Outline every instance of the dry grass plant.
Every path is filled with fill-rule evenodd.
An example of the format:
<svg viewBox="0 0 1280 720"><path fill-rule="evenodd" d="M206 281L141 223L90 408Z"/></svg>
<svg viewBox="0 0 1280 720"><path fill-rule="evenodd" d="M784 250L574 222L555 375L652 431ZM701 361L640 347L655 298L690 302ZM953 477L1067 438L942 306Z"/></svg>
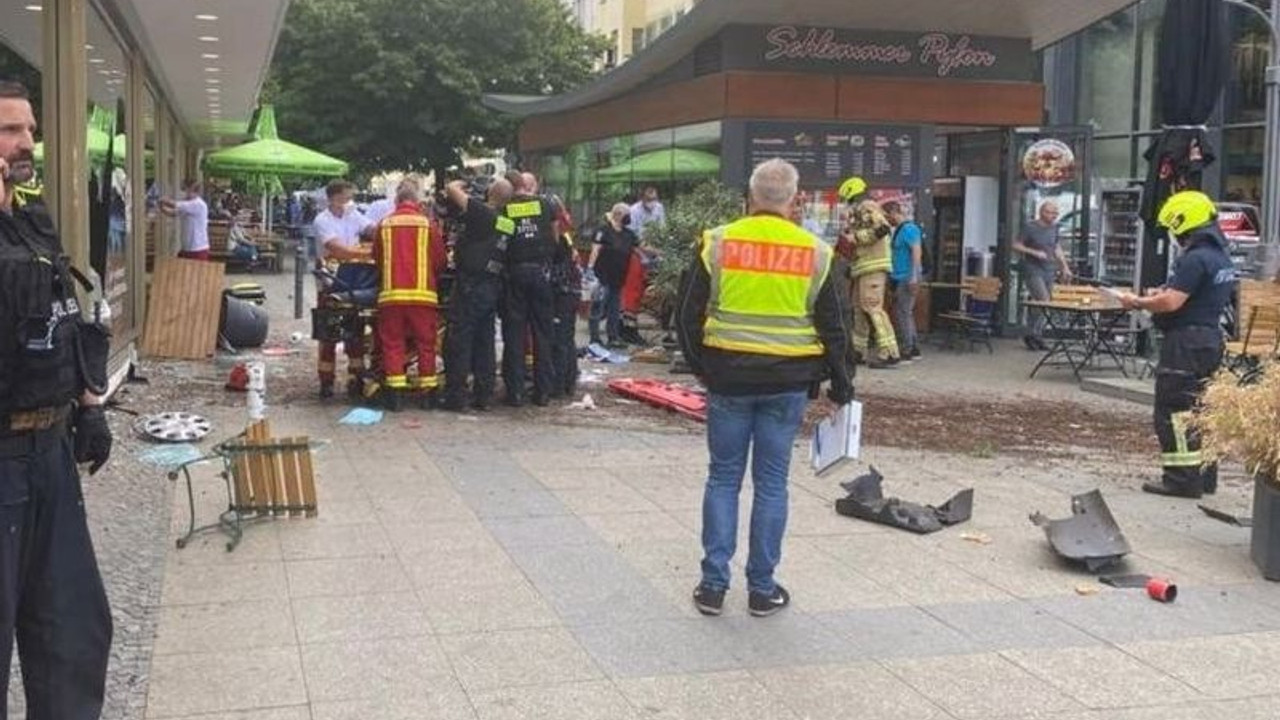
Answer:
<svg viewBox="0 0 1280 720"><path fill-rule="evenodd" d="M1257 382L1242 385L1235 376L1223 369L1207 385L1191 424L1200 432L1206 461L1229 459L1241 462L1254 477L1280 485L1280 361L1266 364Z"/></svg>

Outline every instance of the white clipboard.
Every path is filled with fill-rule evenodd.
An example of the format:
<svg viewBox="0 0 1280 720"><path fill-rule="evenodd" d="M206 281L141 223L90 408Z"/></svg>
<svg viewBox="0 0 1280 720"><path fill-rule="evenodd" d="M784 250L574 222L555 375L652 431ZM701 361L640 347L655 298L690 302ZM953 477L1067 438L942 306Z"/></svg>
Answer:
<svg viewBox="0 0 1280 720"><path fill-rule="evenodd" d="M815 429L811 444L810 460L814 473L819 476L857 460L860 456L863 407L859 401L852 401L838 409L832 416L819 422Z"/></svg>

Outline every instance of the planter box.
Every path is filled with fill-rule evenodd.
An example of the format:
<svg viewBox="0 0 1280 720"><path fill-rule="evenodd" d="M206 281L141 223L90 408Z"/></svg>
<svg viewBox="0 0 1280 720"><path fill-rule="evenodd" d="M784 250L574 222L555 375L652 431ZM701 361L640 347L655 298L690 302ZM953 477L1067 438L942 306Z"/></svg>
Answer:
<svg viewBox="0 0 1280 720"><path fill-rule="evenodd" d="M1251 551L1252 559L1267 580L1280 581L1280 490L1274 482L1270 482L1258 477L1254 483L1255 487L1252 524Z"/></svg>

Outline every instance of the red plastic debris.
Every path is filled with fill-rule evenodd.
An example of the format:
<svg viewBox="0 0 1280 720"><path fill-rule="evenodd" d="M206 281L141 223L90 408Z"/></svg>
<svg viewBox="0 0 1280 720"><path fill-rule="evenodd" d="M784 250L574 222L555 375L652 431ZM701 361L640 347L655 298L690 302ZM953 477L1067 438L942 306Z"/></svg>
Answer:
<svg viewBox="0 0 1280 720"><path fill-rule="evenodd" d="M652 406L671 410L679 414L701 422L706 422L706 399L704 395L684 386L650 379L616 379L608 383L609 389L617 394L643 402Z"/></svg>

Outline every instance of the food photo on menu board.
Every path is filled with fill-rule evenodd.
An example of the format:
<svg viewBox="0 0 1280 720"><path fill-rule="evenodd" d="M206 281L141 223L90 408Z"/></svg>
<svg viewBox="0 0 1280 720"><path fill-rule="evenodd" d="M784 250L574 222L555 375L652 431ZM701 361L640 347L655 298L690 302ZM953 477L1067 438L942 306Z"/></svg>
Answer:
<svg viewBox="0 0 1280 720"><path fill-rule="evenodd" d="M879 126L811 123L757 122L748 125L748 165L752 167L772 158L779 158L794 164L800 172L802 183L808 186L823 186L854 175L863 177L873 184L897 186L913 186L919 184L920 174L921 130L910 126Z"/></svg>
<svg viewBox="0 0 1280 720"><path fill-rule="evenodd" d="M1024 153L1021 164L1024 177L1038 188L1047 189L1058 187L1075 179L1076 175L1076 157L1070 146L1058 139L1046 138L1034 142Z"/></svg>

